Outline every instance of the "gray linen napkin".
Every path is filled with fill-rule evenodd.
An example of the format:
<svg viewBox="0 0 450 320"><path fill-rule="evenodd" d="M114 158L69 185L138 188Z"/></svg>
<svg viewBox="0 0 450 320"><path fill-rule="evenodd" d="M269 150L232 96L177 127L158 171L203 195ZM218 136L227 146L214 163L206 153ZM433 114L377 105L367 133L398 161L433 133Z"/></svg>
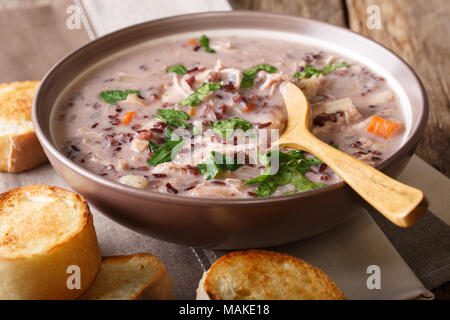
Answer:
<svg viewBox="0 0 450 320"><path fill-rule="evenodd" d="M375 209L368 210L372 217L385 234L388 239L425 286L430 289L436 288L450 281L450 226L446 224L432 213L429 210L420 221L415 225L407 229L401 228L394 225L384 218Z"/></svg>

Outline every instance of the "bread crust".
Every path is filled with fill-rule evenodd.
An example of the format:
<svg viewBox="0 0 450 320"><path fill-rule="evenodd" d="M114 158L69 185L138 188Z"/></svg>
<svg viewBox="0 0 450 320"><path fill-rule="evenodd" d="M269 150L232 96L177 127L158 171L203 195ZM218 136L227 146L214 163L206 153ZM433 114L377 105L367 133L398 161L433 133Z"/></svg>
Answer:
<svg viewBox="0 0 450 320"><path fill-rule="evenodd" d="M22 82L16 82L0 85L0 119L2 123L22 124L26 129L19 133L15 132L9 132L3 133L0 137L0 171L9 172L22 172L33 168L47 161L45 154L34 132L31 122L31 104L38 85L40 81L26 81Z"/></svg>
<svg viewBox="0 0 450 320"><path fill-rule="evenodd" d="M248 250L246 251L238 251L229 253L218 259L204 275L200 281L199 288L197 292L197 299L203 299L220 300L224 299L223 293L224 287L229 292L234 292L238 289L243 291L262 290L257 294L265 299L307 299L330 300L344 300L345 296L337 286L327 275L317 268L302 260L286 254L262 250ZM277 283L275 288L273 283L269 283L270 279L278 276L291 283L285 284ZM232 278L242 285L242 288L229 288ZM254 295L250 292L246 292L243 299L251 299ZM296 272L306 276L301 279L293 275ZM300 282L294 289L290 284L296 281ZM286 272L284 267L288 265L291 272ZM265 270L267 264L270 269ZM224 279L228 280L225 284Z"/></svg>
<svg viewBox="0 0 450 320"><path fill-rule="evenodd" d="M100 267L101 256L93 223L93 218L86 201L79 195L61 188L44 185L32 185L21 188L14 189L0 195L0 218L6 206L10 208L24 196L36 197L40 195L48 195L61 198L74 204L74 212L67 212L63 214L78 216L79 222L68 234L62 235L55 242L29 252L25 250L14 251L8 250L9 241L7 236L0 234L0 248L5 247L0 252L0 299L74 299L81 295L91 285ZM71 274L67 272L69 266L79 266L81 275L80 279L81 289L69 289L67 283ZM23 235L23 238L45 236L45 230L35 230L31 227L30 234ZM52 212L48 212L45 217L51 220ZM21 234L13 235L20 238Z"/></svg>
<svg viewBox="0 0 450 320"><path fill-rule="evenodd" d="M80 299L87 300L99 300L108 299L112 298L109 296L111 288L120 290L119 286L128 279L120 279L120 272L113 274L115 270L111 269L111 266L116 265L120 267L128 266L130 274L136 271L136 265L132 264L139 260L140 268L146 269L143 265L149 266L151 265L154 272L148 280L139 282L139 288L134 288L132 292L125 292L121 297L115 296L114 299L129 300L168 300L173 299L172 286L173 282L164 264L158 260L155 256L147 253L139 253L135 254L115 256L111 256L103 258L99 274L91 287ZM105 267L110 267L108 272ZM113 280L115 284L110 284Z"/></svg>

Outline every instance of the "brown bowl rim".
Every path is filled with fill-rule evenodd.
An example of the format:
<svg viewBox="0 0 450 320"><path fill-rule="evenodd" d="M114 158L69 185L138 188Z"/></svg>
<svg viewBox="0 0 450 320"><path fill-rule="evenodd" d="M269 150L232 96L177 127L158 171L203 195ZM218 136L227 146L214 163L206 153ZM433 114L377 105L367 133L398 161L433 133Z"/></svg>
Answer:
<svg viewBox="0 0 450 320"><path fill-rule="evenodd" d="M271 19L292 19L306 23L320 25L325 28L335 29L349 34L363 42L368 42L379 47L401 63L411 72L416 83L420 89L420 93L422 100L422 108L417 126L405 143L389 157L374 167L379 170L383 170L389 167L404 157L414 149L422 135L426 125L429 113L429 107L428 98L422 82L411 66L398 55L383 45L349 29L313 19L285 14L253 11L247 10L234 10L232 11L216 11L178 15L144 22L120 29L97 38L91 41L63 57L49 70L40 83L32 105L32 121L37 136L42 146L63 164L84 177L97 183L135 197L161 202L179 204L190 204L198 206L260 206L270 204L280 204L307 198L312 199L345 187L349 188L343 181L316 189L288 195L274 196L263 198L201 198L188 196L167 194L155 191L137 189L103 177L88 170L76 164L59 151L43 132L40 125L37 109L39 102L41 88L56 70L65 62L96 43L104 41L117 36L118 34L137 30L149 24L166 23L171 23L186 19L199 19L214 16L221 16L225 15L238 17L243 16L257 17ZM212 27L210 29L222 30L225 28L216 28ZM236 29L244 29L242 26Z"/></svg>

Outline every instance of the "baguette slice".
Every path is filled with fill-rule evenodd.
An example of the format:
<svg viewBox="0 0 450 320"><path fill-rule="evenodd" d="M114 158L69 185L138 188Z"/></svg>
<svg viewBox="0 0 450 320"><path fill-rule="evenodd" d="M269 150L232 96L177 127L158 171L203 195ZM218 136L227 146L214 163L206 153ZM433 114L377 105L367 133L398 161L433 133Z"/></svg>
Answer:
<svg viewBox="0 0 450 320"><path fill-rule="evenodd" d="M103 258L99 273L92 286L79 298L85 300L133 300L137 299L166 300L173 299L172 286L172 280L165 267L157 258L150 254L141 253L124 256L114 256Z"/></svg>
<svg viewBox="0 0 450 320"><path fill-rule="evenodd" d="M31 185L0 194L0 299L74 299L81 295L92 283L100 267L101 256L93 223L93 218L86 202L80 195L60 188L44 185ZM72 270L76 265L79 269L79 282L70 277L77 274ZM70 284L81 285L74 288Z"/></svg>
<svg viewBox="0 0 450 320"><path fill-rule="evenodd" d="M197 300L341 300L345 299L344 295L332 280L320 270L300 259L284 254L260 250L248 250L229 253L218 259L204 275L200 281L197 293Z"/></svg>
<svg viewBox="0 0 450 320"><path fill-rule="evenodd" d="M31 117L31 106L39 81L26 81L24 82L16 82L0 85L0 171L13 172L19 172L31 169L47 161L47 159L34 132Z"/></svg>

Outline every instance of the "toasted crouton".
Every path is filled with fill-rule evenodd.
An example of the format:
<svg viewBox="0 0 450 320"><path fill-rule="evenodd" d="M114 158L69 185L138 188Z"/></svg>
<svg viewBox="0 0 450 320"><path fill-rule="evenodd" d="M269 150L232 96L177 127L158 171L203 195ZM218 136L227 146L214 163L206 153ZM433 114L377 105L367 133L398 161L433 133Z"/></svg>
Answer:
<svg viewBox="0 0 450 320"><path fill-rule="evenodd" d="M104 258L101 265L100 270L93 284L80 298L87 300L130 300L141 299L164 300L173 299L172 288L172 280L165 267L157 258L150 254L141 253L124 256L113 256Z"/></svg>
<svg viewBox="0 0 450 320"><path fill-rule="evenodd" d="M0 194L0 299L74 299L81 295L92 283L99 269L101 256L93 223L92 215L85 200L81 196L69 191L55 187L43 185L31 185Z"/></svg>
<svg viewBox="0 0 450 320"><path fill-rule="evenodd" d="M332 280L320 270L300 259L284 254L260 250L250 250L229 253L218 259L204 275L200 281L197 293L197 300L311 300L340 300L345 299L344 295Z"/></svg>
<svg viewBox="0 0 450 320"><path fill-rule="evenodd" d="M24 82L16 82L0 85L0 171L13 172L19 172L31 169L47 161L47 159L34 132L31 117L31 106L39 81L26 81Z"/></svg>

